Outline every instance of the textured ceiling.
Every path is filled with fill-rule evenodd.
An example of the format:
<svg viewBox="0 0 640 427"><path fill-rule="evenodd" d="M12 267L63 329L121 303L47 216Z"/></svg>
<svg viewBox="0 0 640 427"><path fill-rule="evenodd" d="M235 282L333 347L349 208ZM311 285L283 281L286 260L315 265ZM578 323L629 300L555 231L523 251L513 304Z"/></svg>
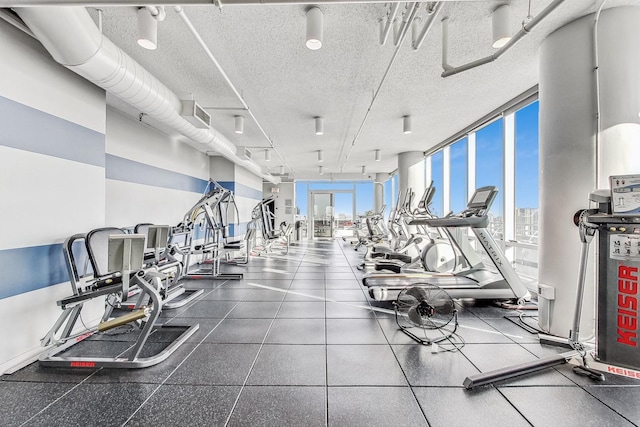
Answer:
<svg viewBox="0 0 640 427"><path fill-rule="evenodd" d="M447 2L419 51L412 50L409 36L402 45L349 157L345 159L395 51L393 43L380 46L378 20L386 16L388 4L324 4L320 6L324 14L324 44L319 51L310 51L304 46L306 5L264 5L215 7L211 6L184 7L185 12L270 138L283 159L273 152L269 163L264 160L264 149L270 145L245 111L245 132L241 136L234 133L234 117L242 105L174 10L167 7L167 18L159 23L158 50L146 51L135 43L136 9L132 7L103 7L103 30L106 35L162 81L180 97L194 99L212 114L213 126L237 145L250 147L255 162L275 172L284 164L297 179L318 179L317 149L324 150L324 180L342 172L358 177L364 164L369 175L378 172L390 172L397 168L397 153L427 150L538 83L538 48L546 36L566 23L596 10L602 0L567 0L527 36L495 62L446 78L441 78L441 17L449 17L449 63L457 66L491 54L491 11L504 1ZM529 0L512 0L512 30L516 33L527 14ZM533 17L549 4L551 0L530 0ZM324 116L324 136L314 135L314 116ZM413 134L402 134L403 115L412 115ZM109 96L111 106L138 117L136 112ZM633 4L638 0L609 0L605 7ZM425 23L426 3L421 5L417 16ZM381 149L382 161L374 162L374 149Z"/></svg>

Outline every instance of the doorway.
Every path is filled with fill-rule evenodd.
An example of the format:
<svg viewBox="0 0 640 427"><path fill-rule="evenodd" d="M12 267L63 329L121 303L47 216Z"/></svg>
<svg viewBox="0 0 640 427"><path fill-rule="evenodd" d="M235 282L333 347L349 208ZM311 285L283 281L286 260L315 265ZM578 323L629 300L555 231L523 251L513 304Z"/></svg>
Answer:
<svg viewBox="0 0 640 427"><path fill-rule="evenodd" d="M312 239L323 239L336 237L349 236L353 235L353 229L355 206L355 201L354 192L349 190L335 191L310 191L308 200L310 205L308 211L310 214L310 235Z"/></svg>

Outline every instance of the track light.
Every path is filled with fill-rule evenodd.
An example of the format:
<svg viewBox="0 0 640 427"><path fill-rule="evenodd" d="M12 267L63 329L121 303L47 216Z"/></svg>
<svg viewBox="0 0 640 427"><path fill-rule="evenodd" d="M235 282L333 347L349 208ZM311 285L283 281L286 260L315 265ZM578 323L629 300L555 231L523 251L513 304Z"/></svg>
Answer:
<svg viewBox="0 0 640 427"><path fill-rule="evenodd" d="M361 172L363 176L364 175L366 174L366 166L363 165L361 168Z"/></svg>
<svg viewBox="0 0 640 427"><path fill-rule="evenodd" d="M375 156L375 161L380 161L381 159L380 151L381 150L378 149L374 150Z"/></svg>
<svg viewBox="0 0 640 427"><path fill-rule="evenodd" d="M504 4L497 7L492 13L492 28L493 42L492 47L498 49L502 47L511 39L510 22L511 13L510 12L510 8L508 4Z"/></svg>
<svg viewBox="0 0 640 427"><path fill-rule="evenodd" d="M157 47L157 28L158 22L146 8L140 8L137 12L138 29L137 42L143 48L150 50L155 50Z"/></svg>
<svg viewBox="0 0 640 427"><path fill-rule="evenodd" d="M284 175L285 173L285 168L282 164L280 167L280 175Z"/></svg>
<svg viewBox="0 0 640 427"><path fill-rule="evenodd" d="M406 115L408 116L403 116L403 133L406 134L411 134L412 130L411 123L411 116Z"/></svg>
<svg viewBox="0 0 640 427"><path fill-rule="evenodd" d="M317 50L322 47L323 35L323 15L321 10L317 7L311 7L306 14L307 23L306 32L306 47L311 50Z"/></svg>
<svg viewBox="0 0 640 427"><path fill-rule="evenodd" d="M269 150L267 148L265 151L265 156L264 154L265 160L266 161L268 162L271 161L271 155Z"/></svg>
<svg viewBox="0 0 640 427"><path fill-rule="evenodd" d="M323 175L323 166L321 165L319 166L318 167L318 171L319 175Z"/></svg>
<svg viewBox="0 0 640 427"><path fill-rule="evenodd" d="M321 117L316 117L314 118L315 122L315 134L318 135L323 135L324 131L323 124L323 118Z"/></svg>
<svg viewBox="0 0 640 427"><path fill-rule="evenodd" d="M318 162L323 162L323 152L322 150L318 150L317 153L318 158Z"/></svg>
<svg viewBox="0 0 640 427"><path fill-rule="evenodd" d="M239 115L235 115L237 116L234 116L235 120L235 133L238 134L243 134L244 126L244 117Z"/></svg>

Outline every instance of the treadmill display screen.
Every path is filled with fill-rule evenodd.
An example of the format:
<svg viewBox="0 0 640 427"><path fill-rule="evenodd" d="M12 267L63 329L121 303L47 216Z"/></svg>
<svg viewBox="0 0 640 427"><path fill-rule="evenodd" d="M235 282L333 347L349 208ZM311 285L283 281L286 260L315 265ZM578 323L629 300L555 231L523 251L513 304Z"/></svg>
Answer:
<svg viewBox="0 0 640 427"><path fill-rule="evenodd" d="M483 208L487 207L490 197L493 191L488 189L487 190L477 191L469 203L468 208Z"/></svg>

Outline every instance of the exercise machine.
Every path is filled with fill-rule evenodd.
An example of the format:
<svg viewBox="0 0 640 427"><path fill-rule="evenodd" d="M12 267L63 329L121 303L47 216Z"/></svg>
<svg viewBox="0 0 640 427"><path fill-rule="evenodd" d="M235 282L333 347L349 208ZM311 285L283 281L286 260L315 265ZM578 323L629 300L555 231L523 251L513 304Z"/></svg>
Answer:
<svg viewBox="0 0 640 427"><path fill-rule="evenodd" d="M158 275L151 276L151 281L142 269L144 254L145 235L115 234L109 235L106 246L97 244L90 248L85 234L77 234L65 240L63 249L73 294L57 302L63 312L41 342L44 347L51 347L41 355L39 362L42 366L73 368L142 368L155 365L165 360L181 345L199 329L199 323L188 326L177 326L159 325L158 320L164 303L159 291ZM127 350L111 357L81 356L81 349L70 355L65 354L71 347L98 334L123 325L133 325L140 329L136 339ZM86 327L82 317L82 311L84 304L97 298L105 301L105 310L99 323L93 327ZM159 353L142 356L150 335L161 330L178 336ZM95 258L92 262L93 274L79 271L78 266L83 257L91 257L91 252L95 257L98 253L100 260L107 259L106 274L96 275ZM140 291L134 310L117 313L117 301L127 301L131 287L137 287ZM86 252L81 250L83 241L86 245Z"/></svg>
<svg viewBox="0 0 640 427"><path fill-rule="evenodd" d="M443 232L456 252L457 267L453 272L437 273L438 263L442 261L435 251L430 258L423 257L424 271L412 273L377 272L364 274L363 283L369 290L369 295L375 300L395 300L401 290L409 286L419 286L422 282L440 287L453 298L468 298L498 300L515 300L520 304L530 299L530 293L518 276L487 228L489 221L488 215L489 209L498 191L493 185L476 189L464 211L444 218L422 218L411 221L409 225L425 225L432 228L438 228ZM466 230L472 230L477 242L486 253L488 260L491 264L487 265L470 243ZM381 270L386 266L379 266Z"/></svg>
<svg viewBox="0 0 640 427"><path fill-rule="evenodd" d="M233 193L211 179L208 189L198 202L187 211L182 222L171 230L171 241L175 243L173 247L175 253L181 255L184 267L180 279L189 280L211 279L238 280L243 278L242 273L221 273L221 261L227 259L230 251L236 251L239 246L235 246L225 249L228 232L228 217L231 205L237 211L237 207L234 200ZM196 267L191 269L193 263Z"/></svg>
<svg viewBox="0 0 640 427"><path fill-rule="evenodd" d="M597 190L591 193L588 199L598 207L578 211L574 216L574 223L578 226L581 243L581 252L574 318L567 342L572 350L561 354L526 363L468 377L464 381L465 388L469 389L539 371L573 361L573 370L576 374L588 377L595 381L604 381L604 372L640 379L640 354L638 334L638 313L640 257L640 175L610 176L610 190ZM580 341L580 322L585 285L589 246L596 234L598 235L597 268L596 344L594 350Z"/></svg>

